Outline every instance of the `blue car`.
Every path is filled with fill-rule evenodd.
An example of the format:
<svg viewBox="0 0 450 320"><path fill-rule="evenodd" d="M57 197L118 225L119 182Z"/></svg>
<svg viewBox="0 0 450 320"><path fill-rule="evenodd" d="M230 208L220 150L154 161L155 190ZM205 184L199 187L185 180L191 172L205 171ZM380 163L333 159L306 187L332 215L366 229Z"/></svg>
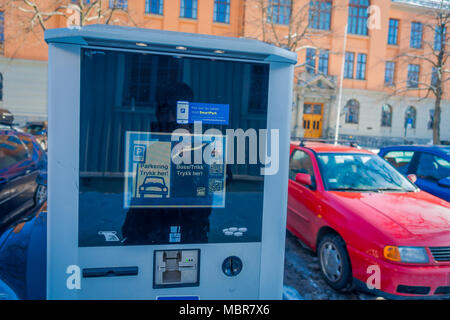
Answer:
<svg viewBox="0 0 450 320"><path fill-rule="evenodd" d="M0 300L13 300L17 299L36 300L46 299L46 275L47 221L46 202L28 211L25 217L18 221L0 235Z"/></svg>
<svg viewBox="0 0 450 320"><path fill-rule="evenodd" d="M438 197L450 202L450 146L429 146L408 145L404 146L393 146L380 149L379 155L389 162L400 172L406 176L413 174L417 177L415 184L423 190Z"/></svg>
<svg viewBox="0 0 450 320"><path fill-rule="evenodd" d="M10 224L21 217L26 211L35 206L42 204L46 199L46 182L47 156L35 138L31 135L16 129L12 122L14 118L6 109L0 109L0 232Z"/></svg>

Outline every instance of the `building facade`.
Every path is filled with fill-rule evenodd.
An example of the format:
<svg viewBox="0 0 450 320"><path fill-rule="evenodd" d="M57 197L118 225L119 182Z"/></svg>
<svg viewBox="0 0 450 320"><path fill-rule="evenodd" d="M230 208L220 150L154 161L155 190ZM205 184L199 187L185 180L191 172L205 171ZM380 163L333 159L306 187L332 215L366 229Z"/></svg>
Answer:
<svg viewBox="0 0 450 320"><path fill-rule="evenodd" d="M424 91L413 87L418 83L429 83L434 80L432 66L424 59L400 59L401 56L414 55L429 56L433 50L428 44L435 42L436 32L425 27L430 20L430 10L439 0L130 0L110 0L102 2L102 18L96 18L88 12L91 0L66 0L68 6L55 10L55 1L36 0L43 17L45 29L92 23L105 23L224 36L254 38L273 43L297 51L299 59L296 69L294 100L292 111L292 135L296 137L329 138L334 136L337 120L341 137L357 139L367 145L376 146L407 141L425 143L431 140L434 99ZM19 122L46 118L47 46L43 39L43 27L36 21L31 25L34 14L25 8L4 5L0 18L2 26L3 56L0 60L3 106L13 112ZM441 140L450 141L450 83L445 84L442 104L441 125ZM81 17L71 5L82 3L87 17ZM337 115L338 103L341 102L341 113ZM343 75L341 100L340 95L341 75Z"/></svg>
<svg viewBox="0 0 450 320"><path fill-rule="evenodd" d="M292 124L292 137L334 138L337 122L339 127L339 138L356 139L360 144L376 148L386 145L402 143L429 143L432 139L432 126L436 99L424 89L419 89L418 83L429 84L433 81L433 67L427 59L433 59L432 47L437 45L435 31L425 27L430 22L430 14L433 10L430 1L378 1L356 0L344 1L336 0L325 9L319 12L319 23L310 18L309 23L314 25L317 37L305 40L299 51L299 74L294 95L296 103L293 107ZM446 142L450 141L450 119L449 82L444 84L440 131L442 141ZM379 16L372 21L364 12L372 5L380 9L372 9L372 14ZM340 77L343 72L341 111L337 116L340 94ZM343 54L346 25L347 29L345 56ZM366 22L374 24L372 28L366 28ZM450 10L448 1L446 9Z"/></svg>
<svg viewBox="0 0 450 320"><path fill-rule="evenodd" d="M238 0L113 0L100 1L104 17L96 19L97 7L93 7L86 19L81 18L77 12L80 1L76 0L57 1L51 0L34 0L44 22L45 29L67 27L85 24L101 23L195 33L210 34L220 36L238 37L242 34L244 1ZM44 40L44 28L39 22L38 15L34 20L35 15L34 8L27 6L25 2L0 0L0 38L2 53L0 60L0 83L3 87L3 94L0 94L0 108L4 107L12 112L15 116L16 122L22 124L27 121L47 119L47 70L48 48ZM94 1L90 0L81 0L83 7L83 13L87 12Z"/></svg>

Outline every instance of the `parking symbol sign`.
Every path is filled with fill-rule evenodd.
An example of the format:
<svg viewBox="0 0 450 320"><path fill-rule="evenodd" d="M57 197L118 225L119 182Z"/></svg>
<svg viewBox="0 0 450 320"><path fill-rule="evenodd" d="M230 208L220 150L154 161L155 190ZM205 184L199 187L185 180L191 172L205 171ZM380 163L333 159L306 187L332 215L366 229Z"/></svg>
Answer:
<svg viewBox="0 0 450 320"><path fill-rule="evenodd" d="M133 161L136 162L144 163L145 162L146 150L146 146L144 145L134 145L133 156Z"/></svg>

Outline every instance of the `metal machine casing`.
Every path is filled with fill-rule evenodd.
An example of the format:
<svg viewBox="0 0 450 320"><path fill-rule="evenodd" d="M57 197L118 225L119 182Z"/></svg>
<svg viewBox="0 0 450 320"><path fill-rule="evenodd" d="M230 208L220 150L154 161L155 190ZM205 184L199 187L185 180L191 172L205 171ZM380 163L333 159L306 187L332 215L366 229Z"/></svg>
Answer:
<svg viewBox="0 0 450 320"><path fill-rule="evenodd" d="M161 296L197 296L201 299L281 299L282 293L287 196L288 164L293 76L293 66L296 62L296 54L280 48L254 40L241 39L102 25L92 25L79 28L47 30L44 37L49 45L49 107L48 206L47 299L154 299ZM279 129L279 166L277 174L265 175L261 238L261 242L237 243L195 243L146 245L111 247L79 247L78 231L79 223L80 103L81 52L84 48L170 55L205 58L212 60L235 61L252 61L269 65L269 84L267 118L267 130ZM154 250L200 250L200 281L198 287L153 288ZM71 266L86 268L139 266L139 273L134 276L94 278L81 278L81 288L71 288L68 284ZM222 261L229 256L241 257L243 264L242 272L237 277L227 277L222 271Z"/></svg>

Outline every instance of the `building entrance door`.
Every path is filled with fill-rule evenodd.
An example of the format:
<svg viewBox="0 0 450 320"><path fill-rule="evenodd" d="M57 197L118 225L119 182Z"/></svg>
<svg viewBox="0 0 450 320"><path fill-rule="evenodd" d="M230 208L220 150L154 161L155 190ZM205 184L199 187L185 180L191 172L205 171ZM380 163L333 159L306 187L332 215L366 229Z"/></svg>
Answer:
<svg viewBox="0 0 450 320"><path fill-rule="evenodd" d="M303 118L304 138L320 138L322 134L322 128L323 108L323 104L319 103L304 103Z"/></svg>

